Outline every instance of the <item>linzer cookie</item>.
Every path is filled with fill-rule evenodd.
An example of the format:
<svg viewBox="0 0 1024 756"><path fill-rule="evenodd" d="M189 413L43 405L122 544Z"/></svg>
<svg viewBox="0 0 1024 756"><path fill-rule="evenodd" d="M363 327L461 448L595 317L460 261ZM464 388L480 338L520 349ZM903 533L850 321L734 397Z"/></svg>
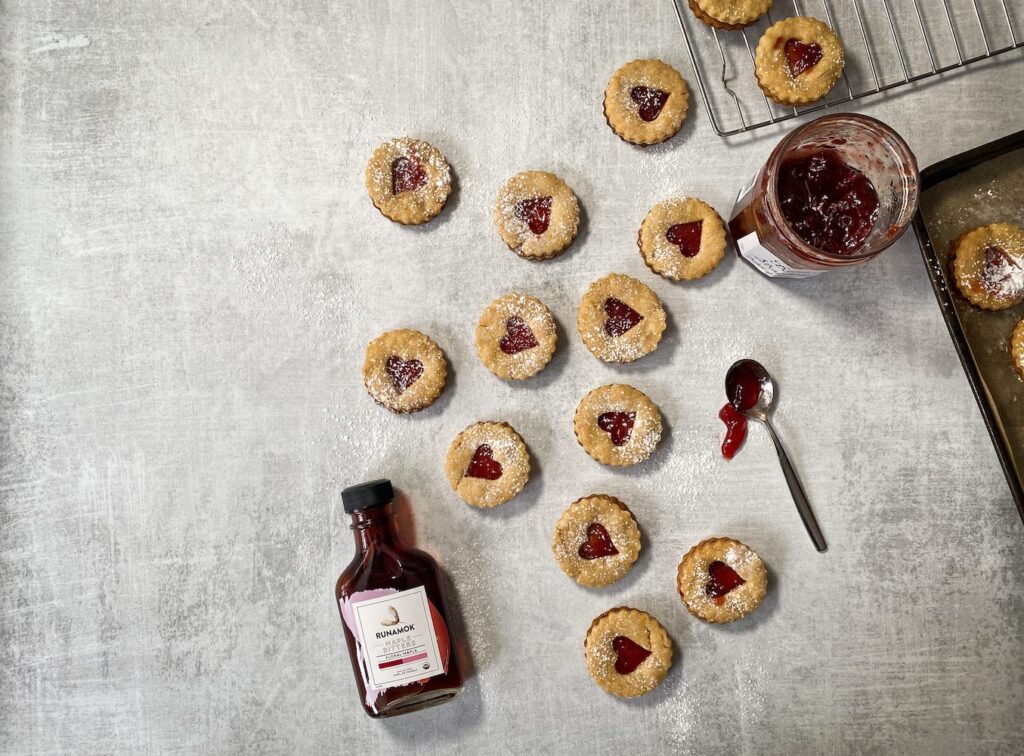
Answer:
<svg viewBox="0 0 1024 756"><path fill-rule="evenodd" d="M401 329L384 333L369 343L366 351L363 370L364 385L373 399L383 406L397 413L407 413L422 410L434 402L443 390L448 375L444 353L432 339L421 332L409 329Z"/></svg>
<svg viewBox="0 0 1024 756"><path fill-rule="evenodd" d="M661 301L651 289L638 280L622 274L610 274L592 283L581 299L578 311L577 328L582 340L590 352L605 362L626 363L639 359L657 348L666 326L666 315Z"/></svg>
<svg viewBox="0 0 1024 756"><path fill-rule="evenodd" d="M999 222L969 230L955 241L951 253L951 267L953 278L961 294L974 306L988 310L1002 310L1024 301L1024 229L1014 224Z"/></svg>
<svg viewBox="0 0 1024 756"><path fill-rule="evenodd" d="M602 494L593 494L576 501L567 508L556 524L552 542L552 550L563 572L581 585L589 587L605 586L622 578L637 560L641 547L640 532L635 519L627 506L615 497Z"/></svg>
<svg viewBox="0 0 1024 756"><path fill-rule="evenodd" d="M586 666L596 683L606 691L620 697L630 698L643 695L655 689L667 675L672 663L672 647L670 638L662 625L648 613L628 607L616 607L602 614L593 621L587 633L584 644Z"/></svg>
<svg viewBox="0 0 1024 756"><path fill-rule="evenodd" d="M762 91L778 103L784 105L801 105L819 100L829 92L842 75L845 63L844 47L836 33L826 23L814 18L801 16L784 19L769 27L759 41L755 55L755 74Z"/></svg>
<svg viewBox="0 0 1024 756"><path fill-rule="evenodd" d="M479 357L487 368L501 379L520 380L528 378L540 372L549 362L557 346L557 332L554 319L549 309L537 298L522 293L512 293L498 298L489 304L482 314L476 330L476 346Z"/></svg>
<svg viewBox="0 0 1024 756"><path fill-rule="evenodd" d="M1011 361L1014 368L1020 378L1024 381L1024 318L1022 318L1015 327L1010 340Z"/></svg>
<svg viewBox="0 0 1024 756"><path fill-rule="evenodd" d="M715 28L727 30L735 30L743 28L751 24L768 12L772 4L772 0L689 0L689 7L696 17L706 24Z"/></svg>
<svg viewBox="0 0 1024 756"><path fill-rule="evenodd" d="M677 281L699 279L714 269L723 259L726 246L725 226L720 216L710 205L699 199L686 197L666 200L654 206L643 221L638 236L638 245L644 261L651 270L666 278Z"/></svg>
<svg viewBox="0 0 1024 756"><path fill-rule="evenodd" d="M513 176L499 191L494 210L494 223L502 239L511 250L529 260L545 260L558 255L569 246L577 234L579 223L579 208L576 196L562 180L553 174L539 171L528 171Z"/></svg>
<svg viewBox="0 0 1024 756"><path fill-rule="evenodd" d="M767 589L767 571L761 558L751 549L742 543L730 538L709 538L697 544L683 557L677 572L677 589L690 614L710 623L725 623L737 620L750 614L761 604Z"/></svg>
<svg viewBox="0 0 1024 756"><path fill-rule="evenodd" d="M606 121L615 134L625 141L642 146L658 143L666 140L678 132L686 116L688 108L688 90L684 79L673 67L657 59L633 60L615 71L606 88L604 100L604 110Z"/></svg>
<svg viewBox="0 0 1024 756"><path fill-rule="evenodd" d="M509 424L502 422L478 422L468 427L456 436L448 450L445 462L445 473L450 484L459 497L474 507L490 508L505 503L518 494L526 484L530 473L530 460L526 445L522 438Z"/></svg>
<svg viewBox="0 0 1024 756"><path fill-rule="evenodd" d="M441 211L451 191L451 174L449 164L437 149L425 141L408 138L396 138L383 143L373 153L365 170L365 183L372 202L385 217L404 225L422 224L433 218Z"/></svg>
<svg viewBox="0 0 1024 756"><path fill-rule="evenodd" d="M574 429L577 440L586 452L597 461L612 466L630 466L643 461L649 457L660 442L662 431L662 419L657 406L644 394L632 386L620 384L611 384L594 389L583 398L577 408L574 418Z"/></svg>

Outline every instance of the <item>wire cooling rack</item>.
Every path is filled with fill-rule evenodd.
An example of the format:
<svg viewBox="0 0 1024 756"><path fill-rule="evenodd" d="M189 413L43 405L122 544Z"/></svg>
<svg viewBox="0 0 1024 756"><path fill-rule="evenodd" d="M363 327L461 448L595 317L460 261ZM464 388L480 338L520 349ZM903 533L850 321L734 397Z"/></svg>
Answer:
<svg viewBox="0 0 1024 756"><path fill-rule="evenodd" d="M740 31L724 31L711 28L694 17L685 0L673 0L697 78L697 83L716 132L723 137L738 134L909 84L1024 46L1024 0L775 0L771 11L755 24ZM846 66L843 77L824 100L799 108L780 106L769 100L758 87L753 71L754 51L763 32L774 22L795 15L813 16L828 23L840 36L846 48Z"/></svg>

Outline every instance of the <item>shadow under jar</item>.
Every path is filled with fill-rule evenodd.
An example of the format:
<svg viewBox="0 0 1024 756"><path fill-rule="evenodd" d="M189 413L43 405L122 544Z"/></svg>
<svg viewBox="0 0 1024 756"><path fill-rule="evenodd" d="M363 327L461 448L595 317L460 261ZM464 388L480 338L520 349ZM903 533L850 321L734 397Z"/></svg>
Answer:
<svg viewBox="0 0 1024 756"><path fill-rule="evenodd" d="M887 125L875 119L853 113L823 116L792 131L777 145L756 177L740 193L732 211L729 226L740 256L767 277L798 278L812 276L828 270L860 264L880 254L906 231L918 207L919 175L916 158L903 139Z"/></svg>

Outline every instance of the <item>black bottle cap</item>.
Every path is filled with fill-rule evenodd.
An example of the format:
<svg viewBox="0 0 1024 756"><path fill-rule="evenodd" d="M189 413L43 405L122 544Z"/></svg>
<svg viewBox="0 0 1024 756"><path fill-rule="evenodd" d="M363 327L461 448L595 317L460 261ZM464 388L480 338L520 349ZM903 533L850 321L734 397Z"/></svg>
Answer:
<svg viewBox="0 0 1024 756"><path fill-rule="evenodd" d="M342 491L341 496L345 512L350 514L354 512L381 506L392 501L395 497L391 482L387 479L379 479L348 487Z"/></svg>

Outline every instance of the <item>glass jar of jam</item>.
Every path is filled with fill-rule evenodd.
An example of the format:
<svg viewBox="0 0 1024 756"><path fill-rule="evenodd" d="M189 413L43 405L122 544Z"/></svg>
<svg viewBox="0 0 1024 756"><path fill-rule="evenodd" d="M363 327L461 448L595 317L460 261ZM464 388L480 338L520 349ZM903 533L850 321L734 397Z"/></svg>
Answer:
<svg viewBox="0 0 1024 756"><path fill-rule="evenodd" d="M372 717L391 717L448 701L461 691L463 680L436 562L429 554L409 546L399 535L392 506L394 494L390 481L382 479L346 488L342 493L343 507L350 516L356 547L354 558L337 579L336 598L363 709Z"/></svg>
<svg viewBox="0 0 1024 756"><path fill-rule="evenodd" d="M768 277L807 277L826 270L860 264L878 255L906 231L916 210L919 191L919 174L915 156L902 138L886 124L864 115L838 114L821 117L792 131L776 146L762 169L737 197L729 225L740 256Z"/></svg>

